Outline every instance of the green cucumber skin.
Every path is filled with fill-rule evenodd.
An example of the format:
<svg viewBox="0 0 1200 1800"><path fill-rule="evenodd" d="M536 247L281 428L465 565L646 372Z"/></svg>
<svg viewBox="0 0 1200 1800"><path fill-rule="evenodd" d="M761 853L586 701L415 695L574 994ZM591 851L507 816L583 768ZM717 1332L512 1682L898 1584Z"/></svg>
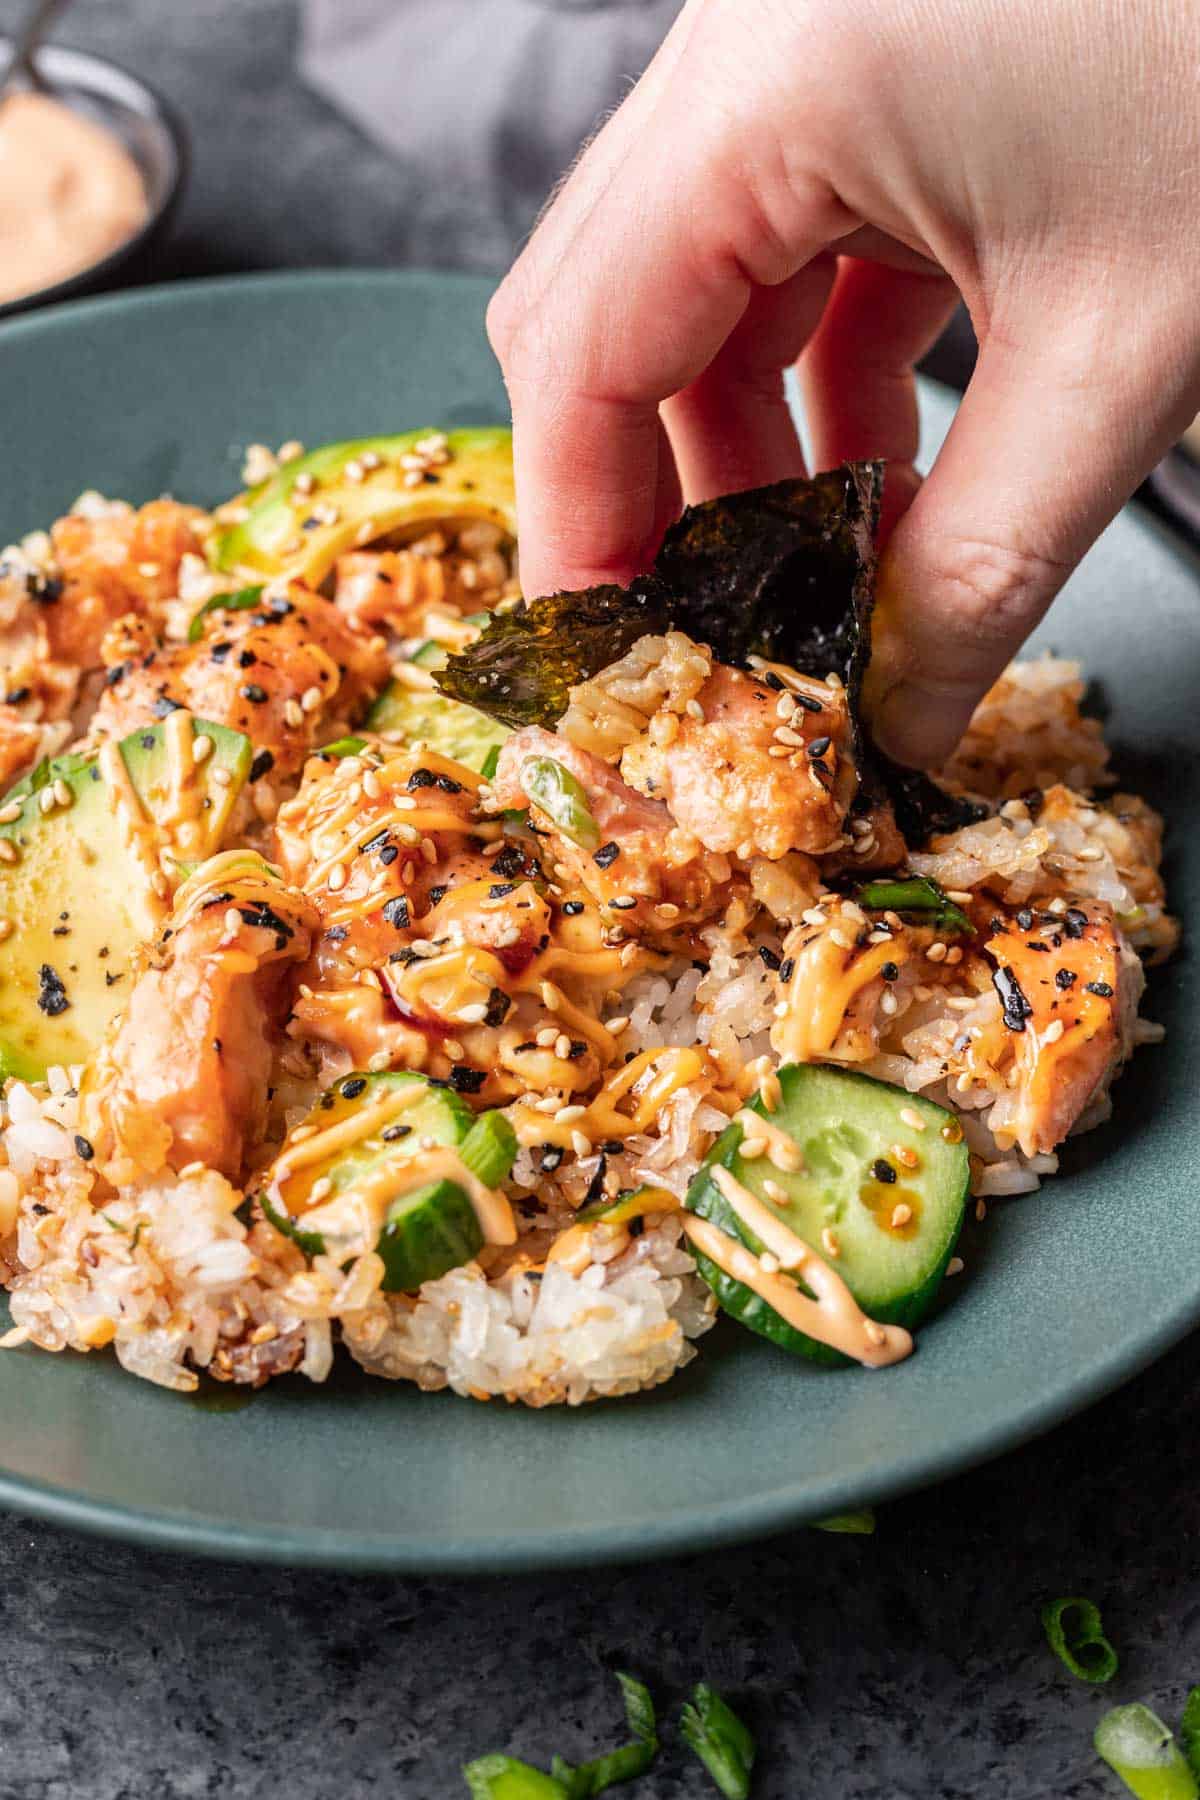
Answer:
<svg viewBox="0 0 1200 1800"><path fill-rule="evenodd" d="M426 1282L434 1280L473 1259L485 1243L471 1199L457 1183L443 1178L404 1196L382 1229L375 1248L385 1264L384 1291L414 1293Z"/></svg>
<svg viewBox="0 0 1200 1800"><path fill-rule="evenodd" d="M820 1366L841 1367L854 1360L799 1331L782 1319L767 1302L692 1248L701 1274L723 1308L747 1327L788 1352ZM745 1226L725 1198L709 1170L717 1164L744 1178L747 1171L737 1155L744 1134L742 1125L732 1122L713 1146L690 1187L685 1205L757 1255L763 1246ZM969 1162L965 1144L961 1146L962 1184L956 1219L927 1275L914 1287L888 1301L872 1300L865 1308L877 1322L912 1329L927 1317L939 1294L963 1224L969 1190ZM839 1069L838 1078L877 1089L890 1107L913 1106L933 1119L952 1117L941 1108L866 1076ZM777 1123L785 1123L788 1091L804 1074L795 1066L778 1071L784 1097L774 1116ZM764 1117L771 1117L758 1097L750 1108Z"/></svg>

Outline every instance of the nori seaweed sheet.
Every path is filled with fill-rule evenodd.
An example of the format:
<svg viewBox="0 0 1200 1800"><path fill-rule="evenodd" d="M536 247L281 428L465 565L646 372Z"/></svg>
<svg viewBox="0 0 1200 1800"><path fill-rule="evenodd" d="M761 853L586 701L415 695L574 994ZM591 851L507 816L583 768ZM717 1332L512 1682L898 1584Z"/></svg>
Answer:
<svg viewBox="0 0 1200 1800"><path fill-rule="evenodd" d="M433 674L440 691L512 726L553 725L568 706L569 689L619 659L640 636L676 628L710 647L719 661L738 666L755 654L820 679L835 671L845 683L862 783L856 811L890 797L905 840L913 844L977 815L979 810L948 795L923 774L897 766L870 745L861 722L860 691L869 656L875 565L874 543L883 484L883 463L863 462L734 494L688 508L666 534L652 569L625 588L610 585L546 596L492 617L480 637Z"/></svg>

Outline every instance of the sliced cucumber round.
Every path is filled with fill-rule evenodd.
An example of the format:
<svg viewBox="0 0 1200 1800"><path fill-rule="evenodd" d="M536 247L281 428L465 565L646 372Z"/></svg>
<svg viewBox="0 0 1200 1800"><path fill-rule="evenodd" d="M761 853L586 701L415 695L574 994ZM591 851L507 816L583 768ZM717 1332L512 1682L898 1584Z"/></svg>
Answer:
<svg viewBox="0 0 1200 1800"><path fill-rule="evenodd" d="M407 1070L349 1074L326 1091L305 1122L324 1132L363 1112L380 1110L378 1127L324 1158L268 1183L260 1201L265 1217L309 1255L342 1252L337 1233L338 1204L383 1168L405 1162L432 1145L454 1148L467 1169L487 1186L497 1186L510 1171L518 1146L510 1123L496 1112L475 1116L466 1101L451 1089ZM460 1183L440 1178L398 1196L388 1208L375 1247L385 1263L385 1290L409 1292L472 1259L483 1246L484 1238L471 1197ZM416 1084L424 1091L389 1119L386 1098Z"/></svg>
<svg viewBox="0 0 1200 1800"><path fill-rule="evenodd" d="M863 1075L821 1065L787 1065L778 1071L781 1099L773 1113L757 1098L750 1109L784 1132L799 1154L796 1169L780 1168L767 1151L747 1159L740 1152L752 1129L735 1120L720 1137L691 1184L685 1205L756 1255L765 1248L732 1208L711 1172L715 1164L725 1168L842 1277L865 1313L880 1323L912 1327L927 1314L937 1294L963 1223L969 1186L969 1157L955 1116L931 1102ZM698 1268L725 1311L786 1350L820 1363L844 1364L846 1357L791 1326L758 1294L697 1253Z"/></svg>

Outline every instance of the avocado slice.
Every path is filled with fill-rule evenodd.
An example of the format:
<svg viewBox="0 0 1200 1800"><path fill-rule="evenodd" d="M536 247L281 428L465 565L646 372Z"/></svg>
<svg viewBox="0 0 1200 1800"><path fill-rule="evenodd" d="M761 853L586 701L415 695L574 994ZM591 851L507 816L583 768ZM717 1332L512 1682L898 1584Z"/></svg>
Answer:
<svg viewBox="0 0 1200 1800"><path fill-rule="evenodd" d="M105 755L72 753L45 762L12 788L0 803L0 858L0 914L8 927L0 944L0 1078L41 1079L49 1066L88 1061L129 991L133 953L155 932L166 910L166 898L152 883L161 849L198 861L216 849L252 762L252 743L241 734L188 716L184 730L212 741L212 751L193 770L183 789L192 804L182 808L172 777L177 764L167 744L180 727L163 720L132 733L114 748L147 823L136 842L125 829L104 769ZM50 811L43 810L47 795L60 796Z"/></svg>
<svg viewBox="0 0 1200 1800"><path fill-rule="evenodd" d="M510 430L497 427L475 427L445 433L450 461L424 472L420 481L408 486L401 460L433 433L428 427L397 435L352 440L326 445L284 465L265 483L239 497L249 516L210 540L209 559L216 571L237 573L250 581L287 575L318 588L339 555L382 537L410 529L415 536L435 522L489 520L515 537L516 517ZM356 481L346 477L347 465L358 464ZM362 469L362 459L378 458L378 465ZM300 477L313 478L302 482L303 493L294 492Z"/></svg>

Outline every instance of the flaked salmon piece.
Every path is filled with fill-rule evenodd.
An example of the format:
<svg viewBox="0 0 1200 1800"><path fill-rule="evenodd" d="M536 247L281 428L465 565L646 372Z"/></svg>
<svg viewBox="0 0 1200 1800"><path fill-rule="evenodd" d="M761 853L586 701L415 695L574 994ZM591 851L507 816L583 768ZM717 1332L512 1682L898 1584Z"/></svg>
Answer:
<svg viewBox="0 0 1200 1800"><path fill-rule="evenodd" d="M181 558L201 554L206 515L197 508L162 498L135 510L112 507L93 513L69 513L55 522L50 534L62 592L45 613L52 655L82 671L100 666L100 645L108 627L125 613L133 612L157 618L164 603L177 595Z"/></svg>
<svg viewBox="0 0 1200 1800"><path fill-rule="evenodd" d="M351 719L388 678L389 664L384 644L355 630L329 601L292 582L285 593L268 594L255 609L237 612L215 611L205 617L199 641L162 648L137 661L115 665L92 724L97 736L122 736L177 706L247 734L260 754L267 751L281 776L297 772L314 746L329 738L331 723Z"/></svg>
<svg viewBox="0 0 1200 1800"><path fill-rule="evenodd" d="M42 726L23 717L14 705L0 703L0 792L4 791L39 758L44 735Z"/></svg>
<svg viewBox="0 0 1200 1800"><path fill-rule="evenodd" d="M82 1129L94 1147L96 1168L116 1185L198 1161L237 1181L248 1151L258 1143L265 1125L272 1058L288 1009L288 971L307 956L319 920L311 903L293 889L233 878L189 916L173 916L170 929L146 952L125 1007L86 1074L82 1092Z"/></svg>
<svg viewBox="0 0 1200 1800"><path fill-rule="evenodd" d="M1092 901L1052 913L1033 904L1010 916L993 916L985 948L995 964L994 984L1001 1000L1004 1027L1011 1037L1016 1073L1016 1107L1010 1130L1025 1155L1048 1153L1062 1142L1132 1050L1133 1023L1145 981L1139 960L1124 943L1108 906Z"/></svg>
<svg viewBox="0 0 1200 1800"><path fill-rule="evenodd" d="M841 847L845 817L857 789L846 690L795 676L793 688L773 686L754 675L718 664L682 713L663 710L651 717L645 735L623 749L620 766L624 779L643 794L664 802L675 822L709 850L747 860L756 855L778 860L793 850L817 856Z"/></svg>
<svg viewBox="0 0 1200 1800"><path fill-rule="evenodd" d="M665 933L711 918L723 907L731 891L734 871L727 857L707 851L694 833L678 826L664 802L641 795L601 758L540 727L525 727L503 744L487 803L490 811L530 805L521 772L532 759L549 758L565 769L581 786L600 842L589 848L574 842L535 807L533 817L552 840L555 865L564 880L589 892L631 932Z"/></svg>

